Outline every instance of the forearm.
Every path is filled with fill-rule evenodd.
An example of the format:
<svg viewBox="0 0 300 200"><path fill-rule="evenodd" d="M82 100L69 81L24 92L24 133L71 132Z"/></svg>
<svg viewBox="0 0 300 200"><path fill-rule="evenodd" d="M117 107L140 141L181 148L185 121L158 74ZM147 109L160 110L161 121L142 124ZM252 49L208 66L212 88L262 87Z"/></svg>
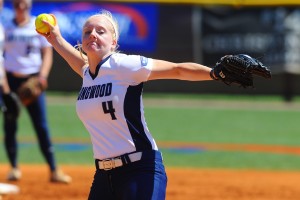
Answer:
<svg viewBox="0 0 300 200"><path fill-rule="evenodd" d="M82 76L82 68L86 63L84 59L85 59L85 56L82 54L69 43L64 39L64 38L60 37L59 38L51 43L54 48L66 61L75 72L81 76Z"/></svg>
<svg viewBox="0 0 300 200"><path fill-rule="evenodd" d="M42 49L43 55L41 56L43 56L41 68L39 74L42 77L46 79L48 78L50 71L52 67L53 61L53 51L52 47L46 47Z"/></svg>
<svg viewBox="0 0 300 200"><path fill-rule="evenodd" d="M1 73L3 73L1 78L1 82L0 86L3 93L6 94L10 93L10 88L7 80L6 73L4 69L4 67L0 67Z"/></svg>
<svg viewBox="0 0 300 200"><path fill-rule="evenodd" d="M211 68L208 67L200 64L194 63L179 63L176 68L177 73L178 75L178 79L183 80L197 81L212 80L212 79L210 76L210 74Z"/></svg>
<svg viewBox="0 0 300 200"><path fill-rule="evenodd" d="M148 79L148 80L163 79L176 79L180 80L197 81L212 80L210 76L210 74L211 68L195 63L190 62L188 63L176 63L160 60L153 60L153 65L151 73Z"/></svg>

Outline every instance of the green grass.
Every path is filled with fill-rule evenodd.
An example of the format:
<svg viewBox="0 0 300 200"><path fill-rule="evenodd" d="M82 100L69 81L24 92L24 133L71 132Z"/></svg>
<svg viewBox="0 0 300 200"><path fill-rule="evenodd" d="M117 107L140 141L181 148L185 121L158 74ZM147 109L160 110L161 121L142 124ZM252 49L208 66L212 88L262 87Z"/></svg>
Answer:
<svg viewBox="0 0 300 200"><path fill-rule="evenodd" d="M187 153L173 152L170 150L162 150L167 166L184 167L190 167L213 168L219 168L242 169L248 169L271 170L300 170L300 160L299 156L295 155L282 155L278 154L258 153L241 152L227 151L204 151L200 153Z"/></svg>
<svg viewBox="0 0 300 200"><path fill-rule="evenodd" d="M169 141L167 140L182 141L192 141L230 143L244 143L267 144L296 145L300 145L300 134L299 122L300 112L291 111L249 110L210 109L202 108L152 108L146 109L146 115L148 118L148 124L151 130L158 140Z"/></svg>
<svg viewBox="0 0 300 200"><path fill-rule="evenodd" d="M300 130L299 126L300 110L284 109L261 109L243 108L209 107L205 105L193 107L183 104L172 106L159 105L145 106L145 113L148 125L150 130L157 142L166 141L196 142L213 143L255 144L276 145L300 146ZM188 152L162 148L165 162L167 166L195 167L216 168L241 168L295 170L300 170L300 157L295 155L276 154L270 153L227 151L194 151ZM57 162L64 164L76 164L93 165L93 155L89 135L75 113L75 97L72 101L67 100L56 102L49 101L48 108L48 117L52 138L55 144ZM36 143L36 138L32 128L31 123L25 110L22 110L19 125L18 138L20 142L19 153L20 163L43 163L44 161ZM220 101L229 102L238 100L242 102L253 101L258 103L275 102L281 103L280 97L276 96L257 96L253 97L237 96L205 95L172 95L148 94L143 96L146 99L172 99L176 98L183 101L187 99L196 101L205 100ZM84 148L73 149L63 148L60 143L85 143ZM1 144L0 155L0 163L7 163L7 159L4 153L4 148ZM50 94L50 96L62 95L63 94ZM73 95L63 95L68 98ZM295 103L299 103L297 96ZM2 114L0 117L2 127Z"/></svg>
<svg viewBox="0 0 300 200"><path fill-rule="evenodd" d="M143 96L146 98L151 98L176 99L183 99L204 100L219 100L226 101L237 100L242 101L263 102L281 102L283 101L283 97L278 95L239 95L237 94L233 95L213 94L207 94L187 93L188 94L182 93L145 93ZM293 102L300 102L300 96L296 96L294 97L293 98Z"/></svg>

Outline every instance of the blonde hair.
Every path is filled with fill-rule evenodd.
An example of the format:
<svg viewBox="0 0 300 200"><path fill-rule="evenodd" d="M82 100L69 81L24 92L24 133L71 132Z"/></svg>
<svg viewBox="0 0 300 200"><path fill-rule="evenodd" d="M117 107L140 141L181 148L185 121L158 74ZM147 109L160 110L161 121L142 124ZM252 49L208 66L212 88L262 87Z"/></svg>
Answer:
<svg viewBox="0 0 300 200"><path fill-rule="evenodd" d="M117 52L118 46L119 48L118 42L120 34L119 31L119 26L117 20L115 19L110 11L102 9L99 13L93 15L88 18L89 19L93 17L103 17L111 24L112 28L112 32L113 38L116 42L116 47L112 50L115 52ZM84 52L82 48L82 44L78 41L76 46L75 47L79 52L80 50L81 56L86 63L87 63L87 60L83 57Z"/></svg>
<svg viewBox="0 0 300 200"><path fill-rule="evenodd" d="M101 9L100 14L93 15L96 16L101 16L106 18L111 24L113 28L113 36L117 43L118 43L119 37L119 28L117 20L113 17L112 13L106 10L102 10Z"/></svg>

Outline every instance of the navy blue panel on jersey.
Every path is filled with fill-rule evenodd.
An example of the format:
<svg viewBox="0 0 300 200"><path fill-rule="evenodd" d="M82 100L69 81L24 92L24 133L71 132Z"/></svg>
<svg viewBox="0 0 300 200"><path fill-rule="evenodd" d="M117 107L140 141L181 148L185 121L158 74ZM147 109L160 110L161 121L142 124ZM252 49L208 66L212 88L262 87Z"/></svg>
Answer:
<svg viewBox="0 0 300 200"><path fill-rule="evenodd" d="M143 83L140 84L136 86L129 86L124 100L124 113L128 127L136 147L136 150L139 151L148 150L152 150L152 145L144 131L144 127L142 122L141 113L141 104L140 100L143 88Z"/></svg>

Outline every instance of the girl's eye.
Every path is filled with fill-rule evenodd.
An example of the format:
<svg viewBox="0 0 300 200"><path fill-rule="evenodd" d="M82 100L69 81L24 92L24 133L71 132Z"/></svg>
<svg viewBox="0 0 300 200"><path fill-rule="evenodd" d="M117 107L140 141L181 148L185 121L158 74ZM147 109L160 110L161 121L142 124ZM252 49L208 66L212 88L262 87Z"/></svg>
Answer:
<svg viewBox="0 0 300 200"><path fill-rule="evenodd" d="M91 32L93 32L100 35L104 34L106 32L102 29L87 29L83 31L84 36L85 35L89 35L93 33Z"/></svg>
<svg viewBox="0 0 300 200"><path fill-rule="evenodd" d="M87 35L91 33L91 32L92 31L88 30L83 32L85 33L83 34Z"/></svg>

